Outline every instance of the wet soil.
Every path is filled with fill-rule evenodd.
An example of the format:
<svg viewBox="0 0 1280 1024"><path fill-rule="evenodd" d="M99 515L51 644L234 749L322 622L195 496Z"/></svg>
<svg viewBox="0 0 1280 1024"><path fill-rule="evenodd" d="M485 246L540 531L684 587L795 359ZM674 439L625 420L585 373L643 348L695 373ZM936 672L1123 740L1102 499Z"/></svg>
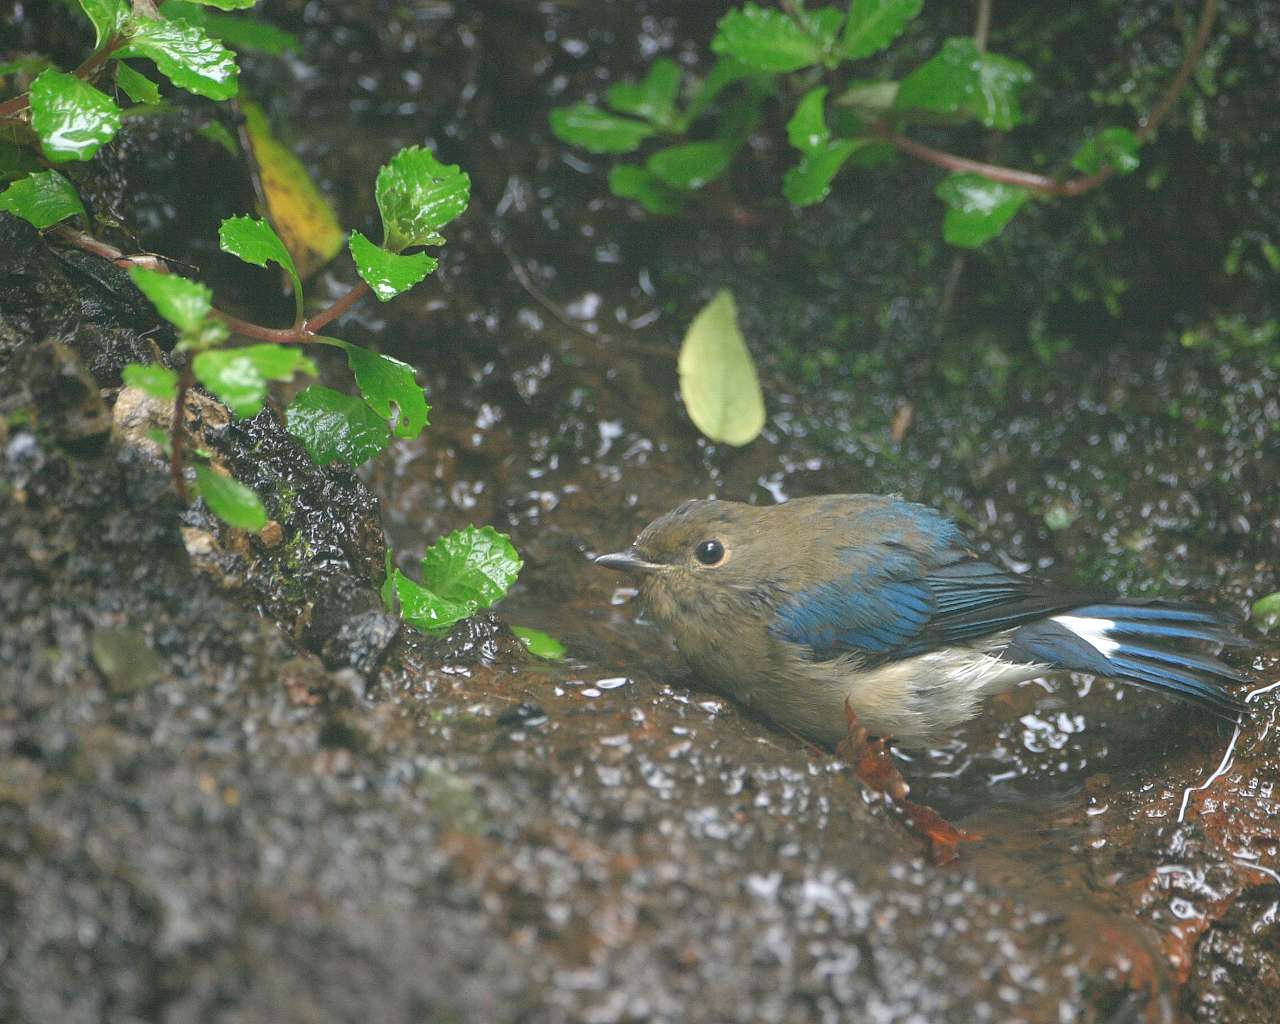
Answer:
<svg viewBox="0 0 1280 1024"><path fill-rule="evenodd" d="M898 491L954 514L979 545L1007 564L1141 594L1183 595L1245 609L1277 580L1280 389L1272 349L1237 348L1216 315L1270 316L1265 289L1204 270L1222 238L1151 213L1207 167L1235 182L1263 152L1234 141L1231 169L1179 119L1152 160L1174 174L1167 193L1123 182L1088 213L1114 226L1106 242L1080 240L1079 209L1047 204L991 253L967 257L956 304L939 329L939 298L952 256L940 246L927 171L868 174L803 216L771 199L786 154L761 147L724 195L677 222L653 222L606 195L606 163L569 154L544 130L546 110L634 73L658 50L701 62L716 10L666 5L278 5L268 12L304 35L306 60L249 63L245 87L276 102L349 225L372 231L375 167L401 145L428 141L472 172L476 195L431 283L395 304L359 307L340 333L415 362L430 393L432 427L361 475L309 466L270 411L239 425L197 400L188 419L217 457L261 490L280 533L252 540L178 504L117 393L119 365L169 344L127 281L92 259L53 251L8 218L0 247L0 543L0 1017L20 1021L1270 1021L1278 995L1280 707L1269 691L1239 734L1187 708L1088 677L1056 676L1020 687L935 749L898 752L915 794L981 837L948 866L934 866L889 805L858 787L839 762L701 690L619 578L591 567L586 555L622 546L650 517L693 494L766 501L826 491ZM500 607L433 646L378 609L384 537L406 569L435 535L473 521L509 530L526 561L519 585ZM721 285L734 289L766 383L769 428L752 447L730 451L701 441L677 402L673 352L689 315ZM142 241L204 267L224 295L263 316L279 310L270 276L244 277L156 217ZM1276 65L1266 12L1222 46L1249 73ZM548 629L569 647L558 664L525 657L506 622ZM1127 36L1145 57L1170 47L1170 11L1156 3ZM1263 188L1226 188L1235 223L1265 224L1280 208ZM1280 679L1280 647L1259 633L1236 661L1265 686ZM1259 96L1246 74L1219 117L1247 124ZM937 17L914 45L964 28ZM1116 83L1126 68L1075 66ZM320 288L351 278L340 261Z"/></svg>

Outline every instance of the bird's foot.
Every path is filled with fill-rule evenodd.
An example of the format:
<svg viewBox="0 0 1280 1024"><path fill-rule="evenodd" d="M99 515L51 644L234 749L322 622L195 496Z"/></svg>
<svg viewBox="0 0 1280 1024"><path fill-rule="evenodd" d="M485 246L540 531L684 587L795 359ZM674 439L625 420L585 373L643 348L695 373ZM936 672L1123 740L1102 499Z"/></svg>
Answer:
<svg viewBox="0 0 1280 1024"><path fill-rule="evenodd" d="M931 808L906 799L911 789L894 762L887 738L870 738L867 729L861 724L847 700L844 707L847 726L846 736L837 744L836 753L853 767L855 776L868 787L889 797L889 805L895 807L909 830L925 841L932 861L936 864L945 864L957 858L959 843L980 840L980 835L956 827Z"/></svg>

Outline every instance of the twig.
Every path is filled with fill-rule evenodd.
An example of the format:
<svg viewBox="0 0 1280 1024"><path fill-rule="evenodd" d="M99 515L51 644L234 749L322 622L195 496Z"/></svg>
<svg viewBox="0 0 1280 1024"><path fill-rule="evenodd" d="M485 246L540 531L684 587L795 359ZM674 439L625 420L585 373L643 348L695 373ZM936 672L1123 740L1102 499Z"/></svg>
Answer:
<svg viewBox="0 0 1280 1024"><path fill-rule="evenodd" d="M122 269L136 267L168 273L169 268L165 260L157 255L146 253L127 255L115 247L67 225L60 225L52 229L51 233L58 239L84 251L108 260Z"/></svg>
<svg viewBox="0 0 1280 1024"><path fill-rule="evenodd" d="M992 5L992 0L978 0L976 20L973 36L976 49L981 52L986 50L989 38L991 21Z"/></svg>

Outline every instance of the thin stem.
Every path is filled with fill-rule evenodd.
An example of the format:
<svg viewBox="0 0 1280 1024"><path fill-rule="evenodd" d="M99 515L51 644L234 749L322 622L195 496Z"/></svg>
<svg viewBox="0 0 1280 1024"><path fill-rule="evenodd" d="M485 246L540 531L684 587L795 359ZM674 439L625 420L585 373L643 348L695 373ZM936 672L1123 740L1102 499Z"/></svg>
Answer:
<svg viewBox="0 0 1280 1024"><path fill-rule="evenodd" d="M1156 129L1170 111L1187 83L1208 43L1212 27L1216 16L1217 0L1204 0L1196 35L1179 69L1152 111L1137 129L1138 138L1144 142Z"/></svg>
<svg viewBox="0 0 1280 1024"><path fill-rule="evenodd" d="M122 269L136 267L163 272L167 272L169 268L162 258L151 254L141 254L127 255L115 247L67 225L60 225L50 230L52 234L60 240L80 249L108 260Z"/></svg>
<svg viewBox="0 0 1280 1024"><path fill-rule="evenodd" d="M179 500L185 505L188 499L183 460L183 448L185 436L185 426L184 419L186 395L194 383L191 361L189 357L180 374L173 410L170 445L170 473Z"/></svg>
<svg viewBox="0 0 1280 1024"><path fill-rule="evenodd" d="M317 333L328 324L342 316L357 302L371 291L369 285L362 280L344 295L325 310L314 317L303 322L300 329L303 333L308 335Z"/></svg>
<svg viewBox="0 0 1280 1024"><path fill-rule="evenodd" d="M992 0L978 0L975 27L973 36L976 49L981 52L986 50L989 38L991 21L992 5Z"/></svg>

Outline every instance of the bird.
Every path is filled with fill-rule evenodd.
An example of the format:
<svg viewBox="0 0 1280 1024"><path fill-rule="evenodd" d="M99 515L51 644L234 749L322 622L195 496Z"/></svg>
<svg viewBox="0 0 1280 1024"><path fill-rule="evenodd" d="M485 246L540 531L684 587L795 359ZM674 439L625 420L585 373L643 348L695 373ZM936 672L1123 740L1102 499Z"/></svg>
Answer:
<svg viewBox="0 0 1280 1024"><path fill-rule="evenodd" d="M980 713L988 696L1059 669L1090 674L1184 700L1222 719L1237 720L1244 707L1224 687L1251 679L1198 646L1244 647L1237 616L1217 607L1170 600L1122 597L1104 589L1060 584L1000 567L974 550L953 521L935 509L894 495L838 494L796 498L766 507L710 498L687 501L647 525L628 549L595 557L596 565L634 575L646 614L669 633L689 666L707 685L804 738L832 749L848 738L852 728L908 746L930 743Z"/></svg>

